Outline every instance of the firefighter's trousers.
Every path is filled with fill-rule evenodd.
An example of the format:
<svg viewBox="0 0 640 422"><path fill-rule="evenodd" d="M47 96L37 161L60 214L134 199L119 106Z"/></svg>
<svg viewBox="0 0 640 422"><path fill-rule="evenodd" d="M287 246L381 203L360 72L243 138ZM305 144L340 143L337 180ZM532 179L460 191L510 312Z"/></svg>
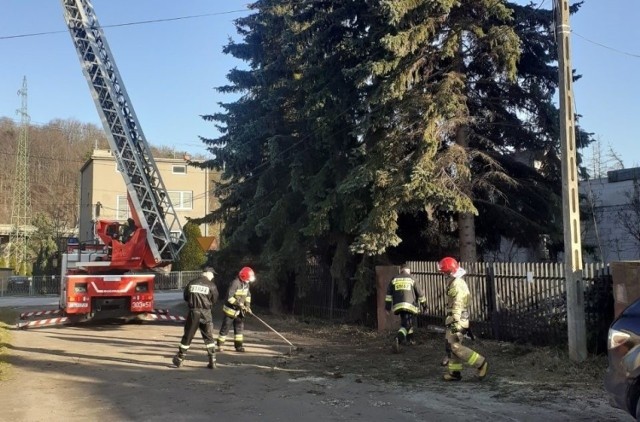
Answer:
<svg viewBox="0 0 640 422"><path fill-rule="evenodd" d="M244 316L239 315L234 318L232 318L227 315L224 315L223 319L217 340L218 345L220 346L224 345L228 333L232 324L234 331L234 345L236 349L241 348L243 344Z"/></svg>
<svg viewBox="0 0 640 422"><path fill-rule="evenodd" d="M413 327L414 314L410 312L405 311L401 311L397 313L401 319L401 325L399 330L397 334L398 342L401 343L405 342L405 340L409 342L413 342L413 338L414 334Z"/></svg>
<svg viewBox="0 0 640 422"><path fill-rule="evenodd" d="M448 366L449 373L461 373L464 364L478 368L480 368L485 361L485 357L484 357L470 348L463 346L462 342L464 337L463 332L452 333L447 330L446 337L447 344L450 351Z"/></svg>
<svg viewBox="0 0 640 422"><path fill-rule="evenodd" d="M213 324L211 310L209 309L196 309L190 309L184 328L184 333L179 346L179 357L183 359L189 348L196 332L199 329L203 338L207 352L209 356L214 356L215 350L215 341L213 333Z"/></svg>

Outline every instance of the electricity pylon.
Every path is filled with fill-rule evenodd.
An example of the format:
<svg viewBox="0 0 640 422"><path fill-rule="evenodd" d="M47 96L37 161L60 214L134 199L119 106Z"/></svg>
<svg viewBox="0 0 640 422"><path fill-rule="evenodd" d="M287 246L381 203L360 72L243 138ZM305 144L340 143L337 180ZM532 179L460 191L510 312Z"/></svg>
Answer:
<svg viewBox="0 0 640 422"><path fill-rule="evenodd" d="M10 237L10 257L15 266L15 271L25 271L27 263L27 237L26 228L30 225L31 205L31 201L29 189L29 171L28 134L30 118L27 112L27 79L25 75L22 87L18 92L21 97L22 102L21 109L16 112L22 117L16 157L16 162L11 219L12 231Z"/></svg>

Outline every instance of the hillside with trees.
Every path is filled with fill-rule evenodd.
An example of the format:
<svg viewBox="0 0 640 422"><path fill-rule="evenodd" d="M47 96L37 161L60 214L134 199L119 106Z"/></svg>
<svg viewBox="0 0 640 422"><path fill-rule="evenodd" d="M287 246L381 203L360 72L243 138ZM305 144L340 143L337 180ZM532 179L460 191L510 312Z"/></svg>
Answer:
<svg viewBox="0 0 640 422"><path fill-rule="evenodd" d="M28 130L29 164L28 174L30 179L32 215L44 215L69 227L75 227L77 218L79 170L89 157L94 148L108 149L105 135L102 129L92 124L86 124L72 120L55 120L43 125L30 125ZM0 122L0 142L4 147L0 157L0 164L4 170L0 175L0 223L7 224L11 223L11 212L13 188L17 157L18 138L21 130L20 124L4 117Z"/></svg>
<svg viewBox="0 0 640 422"><path fill-rule="evenodd" d="M37 227L37 232L29 241L29 254L36 266L47 266L46 257L57 250L56 239L77 227L79 203L79 171L90 157L94 149L109 149L107 138L102 128L90 123L82 123L75 120L54 120L44 125L28 125L29 179L31 206L31 224ZM0 166L5 170L0 173L0 224L10 224L14 181L17 158L18 140L22 129L20 123L7 118L0 118L0 144L4 146L0 156ZM169 147L151 147L154 157L174 157L177 152ZM4 266L8 265L6 252L1 257ZM34 268L34 272L47 272L40 268Z"/></svg>

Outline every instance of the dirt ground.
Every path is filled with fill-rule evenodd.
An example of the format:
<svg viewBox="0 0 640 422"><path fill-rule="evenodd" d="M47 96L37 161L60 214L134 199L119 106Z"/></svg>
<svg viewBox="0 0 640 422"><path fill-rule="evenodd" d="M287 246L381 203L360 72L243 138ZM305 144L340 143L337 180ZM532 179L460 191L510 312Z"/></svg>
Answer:
<svg viewBox="0 0 640 422"><path fill-rule="evenodd" d="M182 334L181 324L139 323L54 327L13 331L7 347L11 366L6 380L0 383L0 420L15 421L102 420L125 421L201 421L221 418L236 421L336 421L352 420L373 421L462 421L490 419L494 421L583 421L630 420L626 413L610 407L601 385L605 364L604 358L594 358L579 366L567 361L563 352L478 340L469 345L489 358L490 375L481 382L475 379L474 370L466 368L461 383L442 382L443 335L421 333L417 346L405 347L399 355L390 352L392 334L380 334L367 329L272 316L256 310L257 314L295 345L295 350L253 318L248 319L245 334L247 353L218 352L218 369L206 370L206 356L201 338L196 337L183 367L178 369L169 364ZM177 302L171 305L173 314L180 314L184 308Z"/></svg>

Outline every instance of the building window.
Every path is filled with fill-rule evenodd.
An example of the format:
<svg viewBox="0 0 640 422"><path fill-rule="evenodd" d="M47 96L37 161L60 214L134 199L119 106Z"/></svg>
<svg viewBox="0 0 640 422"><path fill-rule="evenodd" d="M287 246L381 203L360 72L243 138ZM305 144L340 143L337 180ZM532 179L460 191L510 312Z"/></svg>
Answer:
<svg viewBox="0 0 640 422"><path fill-rule="evenodd" d="M126 220L130 216L129 207L127 199L127 195L117 195L116 212L116 220Z"/></svg>
<svg viewBox="0 0 640 422"><path fill-rule="evenodd" d="M187 172L186 165L173 165L172 168L172 173L175 174L186 174Z"/></svg>
<svg viewBox="0 0 640 422"><path fill-rule="evenodd" d="M193 195L192 191L168 191L168 195L175 210L189 210L193 209Z"/></svg>

